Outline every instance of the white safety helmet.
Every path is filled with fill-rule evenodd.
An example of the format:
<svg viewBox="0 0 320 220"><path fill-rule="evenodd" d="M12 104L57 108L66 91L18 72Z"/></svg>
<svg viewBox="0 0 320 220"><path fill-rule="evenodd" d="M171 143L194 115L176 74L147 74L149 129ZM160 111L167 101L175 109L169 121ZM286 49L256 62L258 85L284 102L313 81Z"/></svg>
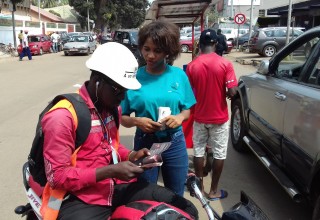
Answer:
<svg viewBox="0 0 320 220"><path fill-rule="evenodd" d="M89 69L97 71L105 75L123 87L127 89L133 89L131 90L140 89L141 85L136 78L136 73L138 68L138 64L136 59L131 51L125 46L121 44L114 42L108 42L97 47L97 48L92 55L86 62L86 65Z"/></svg>

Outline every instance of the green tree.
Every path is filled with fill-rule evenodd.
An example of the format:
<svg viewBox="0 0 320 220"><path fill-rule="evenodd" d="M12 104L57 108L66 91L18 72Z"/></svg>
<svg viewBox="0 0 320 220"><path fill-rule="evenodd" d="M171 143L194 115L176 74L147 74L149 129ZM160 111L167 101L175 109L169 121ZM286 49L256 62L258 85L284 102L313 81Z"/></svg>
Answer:
<svg viewBox="0 0 320 220"><path fill-rule="evenodd" d="M89 8L90 19L94 20L97 29L102 29L105 25L112 29L120 27L125 28L134 28L139 26L143 21L145 17L147 7L149 6L148 0L88 0L88 4L85 0L69 0L69 4L83 17L79 19L83 28L86 24L87 10Z"/></svg>

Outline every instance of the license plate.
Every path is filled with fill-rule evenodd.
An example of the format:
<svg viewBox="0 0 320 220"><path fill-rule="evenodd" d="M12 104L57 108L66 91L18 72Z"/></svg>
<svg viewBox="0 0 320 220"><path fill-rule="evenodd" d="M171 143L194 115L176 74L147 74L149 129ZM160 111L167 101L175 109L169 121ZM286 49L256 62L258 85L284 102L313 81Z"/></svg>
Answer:
<svg viewBox="0 0 320 220"><path fill-rule="evenodd" d="M78 49L70 49L70 51L78 51Z"/></svg>

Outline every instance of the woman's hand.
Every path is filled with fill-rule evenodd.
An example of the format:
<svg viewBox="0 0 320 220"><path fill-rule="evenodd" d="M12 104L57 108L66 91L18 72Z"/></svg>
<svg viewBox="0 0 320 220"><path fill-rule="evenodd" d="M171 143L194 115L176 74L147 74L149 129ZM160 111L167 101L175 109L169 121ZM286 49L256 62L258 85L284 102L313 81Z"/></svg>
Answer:
<svg viewBox="0 0 320 220"><path fill-rule="evenodd" d="M171 115L166 117L161 120L161 123L165 123L165 125L169 128L175 128L180 126L184 120L184 117L183 116L179 114L180 115Z"/></svg>
<svg viewBox="0 0 320 220"><path fill-rule="evenodd" d="M136 118L138 119L137 127L141 129L143 132L148 133L153 133L160 130L161 126L162 126L161 123L153 121L152 119L145 117Z"/></svg>

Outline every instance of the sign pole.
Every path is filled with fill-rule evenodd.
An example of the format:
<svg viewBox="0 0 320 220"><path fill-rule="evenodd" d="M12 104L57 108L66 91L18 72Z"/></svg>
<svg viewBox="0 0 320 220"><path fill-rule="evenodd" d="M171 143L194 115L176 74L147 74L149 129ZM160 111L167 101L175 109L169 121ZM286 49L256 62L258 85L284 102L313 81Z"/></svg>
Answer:
<svg viewBox="0 0 320 220"><path fill-rule="evenodd" d="M239 48L239 42L238 44L239 38L240 24L238 26L237 38L236 45L236 51L240 51Z"/></svg>
<svg viewBox="0 0 320 220"><path fill-rule="evenodd" d="M248 44L249 45L250 40L252 33L252 27L253 23L252 25L253 13L253 1L255 0L251 0L251 4L250 19L249 33L249 37Z"/></svg>

